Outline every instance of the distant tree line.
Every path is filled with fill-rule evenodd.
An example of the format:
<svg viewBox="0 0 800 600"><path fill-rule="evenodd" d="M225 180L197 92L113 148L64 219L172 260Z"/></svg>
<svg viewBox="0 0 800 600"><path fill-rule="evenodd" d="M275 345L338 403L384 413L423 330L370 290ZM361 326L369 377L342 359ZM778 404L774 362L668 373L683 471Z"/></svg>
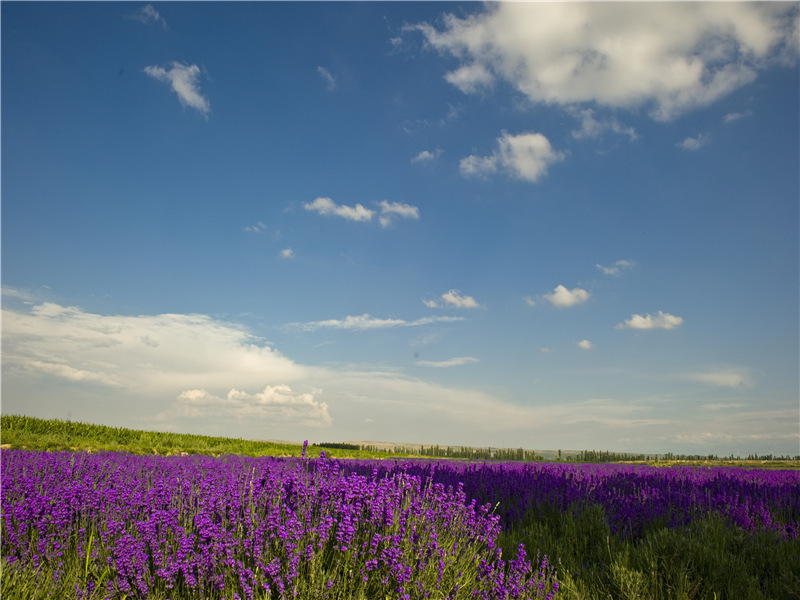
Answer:
<svg viewBox="0 0 800 600"><path fill-rule="evenodd" d="M359 450L360 446L355 444L343 443L336 443L324 442L322 443L315 443L314 445L318 447L331 449L350 450Z"/></svg>
<svg viewBox="0 0 800 600"><path fill-rule="evenodd" d="M657 459L657 455L651 455L613 452L605 451L585 450L578 453L577 457L569 456L565 460L586 463L604 463L630 461L648 461Z"/></svg>
<svg viewBox="0 0 800 600"><path fill-rule="evenodd" d="M544 461L543 457L530 450L518 449L509 449L486 447L482 448L446 446L435 445L428 447L423 446L411 448L407 447L395 447L389 450L371 445L362 445L359 449L374 452L384 451L399 454L408 454L436 458L449 458L479 460L517 461L523 462Z"/></svg>
<svg viewBox="0 0 800 600"><path fill-rule="evenodd" d="M356 449L374 452L383 452L407 455L417 455L423 457L528 462L549 460L532 450L486 447L482 448L446 446L396 447L389 449L372 445L330 444L316 444L322 447ZM800 455L795 456L785 455L778 456L773 454L761 455L752 454L744 458L732 455L721 457L715 454L701 455L693 455L666 453L662 454L649 454L586 450L561 456L563 451L559 450L553 460L571 462L594 463L603 463L664 460L673 461L727 461L748 460L777 461L800 461Z"/></svg>

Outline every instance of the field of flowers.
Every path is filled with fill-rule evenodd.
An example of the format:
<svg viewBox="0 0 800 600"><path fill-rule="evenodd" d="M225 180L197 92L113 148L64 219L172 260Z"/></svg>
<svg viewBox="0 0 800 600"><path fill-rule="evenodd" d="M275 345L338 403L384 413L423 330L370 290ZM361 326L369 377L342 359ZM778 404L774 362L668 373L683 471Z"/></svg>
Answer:
<svg viewBox="0 0 800 600"><path fill-rule="evenodd" d="M500 531L499 517L467 497L460 486L452 487L413 473L408 466L386 471L375 467L365 475L343 470L339 462L326 460L190 456L137 456L121 453L47 453L10 450L2 453L3 597L122 598L480 598L551 598L557 589L545 556L531 562L521 547L510 561L495 544Z"/></svg>
<svg viewBox="0 0 800 600"><path fill-rule="evenodd" d="M226 456L138 456L120 452L72 453L5 450L2 454L2 594L4 598L282 599L286 598L443 599L604 598L798 598L800 591L798 524L800 520L800 481L796 471L528 463L470 463L416 460L346 460ZM709 549L716 553L711 572L740 565L738 574L713 573L696 576L679 566L687 545L696 535L700 546L689 553L690 562Z"/></svg>

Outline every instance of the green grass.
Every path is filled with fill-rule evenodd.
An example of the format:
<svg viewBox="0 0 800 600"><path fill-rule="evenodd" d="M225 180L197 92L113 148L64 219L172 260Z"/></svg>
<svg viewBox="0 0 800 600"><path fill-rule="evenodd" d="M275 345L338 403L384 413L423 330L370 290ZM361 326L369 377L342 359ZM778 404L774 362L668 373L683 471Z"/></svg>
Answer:
<svg viewBox="0 0 800 600"><path fill-rule="evenodd" d="M800 600L800 539L781 541L779 533L771 531L748 532L726 525L719 515L713 513L685 528L654 527L638 540L626 542L610 533L602 506L595 505L575 516L571 511L550 515L537 521L531 518L510 532L504 534L499 541L504 550L517 547L521 542L529 549L538 549L556 562L556 577L560 585L559 600L724 600Z"/></svg>
<svg viewBox="0 0 800 600"><path fill-rule="evenodd" d="M189 434L135 430L80 422L38 418L19 415L1 415L0 420L0 441L4 448L23 449L41 451L122 451L138 454L198 454L215 455L234 454L254 457L265 456L301 456L302 446L298 445ZM306 451L308 456L317 457L323 449L328 457L341 458L384 458L395 455L386 452L359 450L321 448L311 444Z"/></svg>

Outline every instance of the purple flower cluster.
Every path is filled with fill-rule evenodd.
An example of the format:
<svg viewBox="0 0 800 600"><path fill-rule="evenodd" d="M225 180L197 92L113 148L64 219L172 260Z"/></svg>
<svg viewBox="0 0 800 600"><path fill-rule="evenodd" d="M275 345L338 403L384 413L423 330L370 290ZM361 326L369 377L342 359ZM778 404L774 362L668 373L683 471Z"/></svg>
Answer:
<svg viewBox="0 0 800 600"><path fill-rule="evenodd" d="M427 476L447 486L461 483L468 497L498 505L498 513L505 528L513 528L524 517L543 516L581 510L586 506L598 504L603 507L612 532L625 537L637 537L650 527L683 527L711 512L718 513L731 524L746 530L769 529L781 532L785 539L797 539L800 519L800 472L722 467L701 468L691 467L659 468L641 465L605 464L507 463L472 463L418 460L408 467L408 472ZM346 469L355 473L374 468L374 461L347 461ZM392 461L384 461L379 468L384 472L390 472L397 467Z"/></svg>
<svg viewBox="0 0 800 600"><path fill-rule="evenodd" d="M460 482L435 481L436 469L420 474L408 463L387 469L377 461L348 464L327 460L187 456L181 457L136 456L119 453L41 453L9 450L2 452L2 556L9 568L29 564L50 568L54 579L74 570L77 561L84 576L75 597L144 598L332 598L551 599L559 589L546 558L529 560L522 546L512 560L506 561L495 541L500 533L500 517L468 496Z"/></svg>

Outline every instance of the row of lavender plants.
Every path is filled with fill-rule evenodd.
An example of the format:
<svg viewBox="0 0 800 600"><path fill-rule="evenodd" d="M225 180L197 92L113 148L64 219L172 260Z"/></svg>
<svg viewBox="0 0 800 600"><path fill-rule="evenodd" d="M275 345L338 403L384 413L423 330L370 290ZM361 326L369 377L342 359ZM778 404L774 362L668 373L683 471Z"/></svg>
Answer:
<svg viewBox="0 0 800 600"><path fill-rule="evenodd" d="M4 597L46 598L259 599L265 598L472 599L552 598L559 590L546 556L530 559L521 545L512 559L505 558L497 543L502 518L487 505L469 497L456 476L447 481L445 468L424 471L420 466L325 460L189 456L137 456L121 453L49 453L8 450L2 452L2 592Z"/></svg>
<svg viewBox="0 0 800 600"><path fill-rule="evenodd" d="M800 520L800 472L789 470L780 471L726 467L656 467L643 465L536 463L487 463L444 461L383 461L376 466L376 461L350 460L343 467L350 473L364 473L377 468L379 473L390 473L401 467L411 474L430 477L435 481L450 486L462 485L466 494L480 503L492 502L506 530L513 528L524 518L542 518L553 514L578 513L584 508L602 506L612 533L630 540L655 527L677 528L686 526L710 513L717 513L730 525L747 531L770 530L778 532L783 539L797 539Z"/></svg>

